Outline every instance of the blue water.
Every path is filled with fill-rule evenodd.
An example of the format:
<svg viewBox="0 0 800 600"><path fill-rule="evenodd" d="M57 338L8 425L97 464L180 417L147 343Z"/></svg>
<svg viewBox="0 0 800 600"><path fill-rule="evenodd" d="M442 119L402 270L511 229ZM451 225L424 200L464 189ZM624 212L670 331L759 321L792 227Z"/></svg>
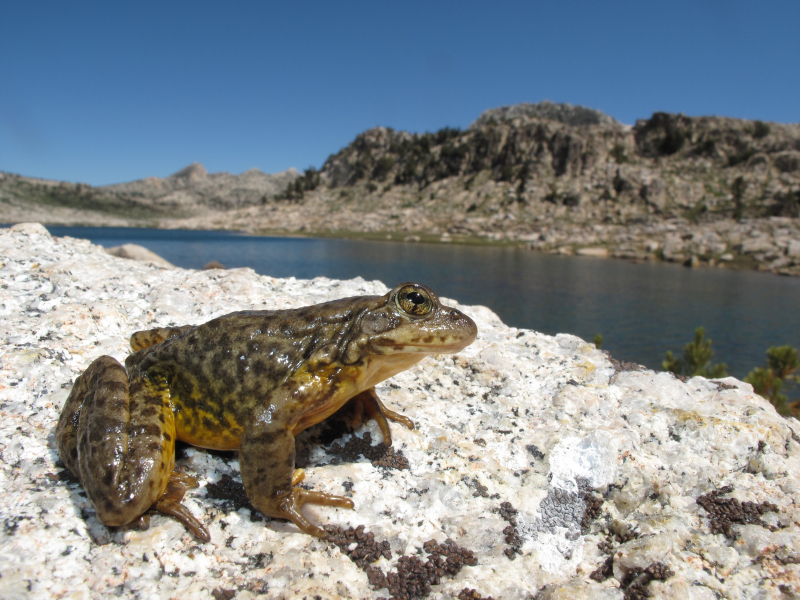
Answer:
<svg viewBox="0 0 800 600"><path fill-rule="evenodd" d="M427 284L442 296L458 299L461 303L489 305L508 325L550 333L572 333L590 341L598 332L604 336L603 346L616 358L659 368L666 349L679 354L697 326L704 326L715 350L714 362L727 362L729 373L741 378L756 366L764 366L767 347L786 344L800 348L800 278L781 277L772 274L709 268L691 269L667 263L634 264L627 261L550 255L514 248L346 240L244 236L229 232L79 227L47 227L53 235L85 238L107 247L127 243L141 244L181 267L198 268L215 259L229 268L247 266L262 274L278 277L312 278L316 277L381 279L389 288L405 280Z"/></svg>

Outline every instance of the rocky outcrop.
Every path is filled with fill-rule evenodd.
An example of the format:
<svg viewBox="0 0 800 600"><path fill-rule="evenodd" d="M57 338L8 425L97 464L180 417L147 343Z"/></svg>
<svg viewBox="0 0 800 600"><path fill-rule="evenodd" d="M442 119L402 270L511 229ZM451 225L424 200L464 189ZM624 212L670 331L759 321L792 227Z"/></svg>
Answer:
<svg viewBox="0 0 800 600"><path fill-rule="evenodd" d="M492 109L483 112L475 122L469 128L475 129L505 121L509 121L518 118L530 118L556 121L571 126L602 125L620 125L615 119L597 110L581 106L575 106L564 103L555 103L546 100L536 104L524 103Z"/></svg>
<svg viewBox="0 0 800 600"><path fill-rule="evenodd" d="M636 220L684 217L694 221L711 219L777 216L800 217L800 171L795 168L800 150L800 125L784 125L715 117L694 117L657 113L631 128L596 115L596 111L565 105L539 104L489 110L466 131L444 129L432 134L414 135L377 127L362 134L349 146L328 159L322 169L323 180L331 186L355 186L361 181L369 181L383 188L382 195L387 196L394 185L412 185L440 196L455 220L468 212L512 214L518 223L529 223L537 218L564 219L577 223L629 223ZM578 110L587 112L586 119L571 115Z"/></svg>
<svg viewBox="0 0 800 600"><path fill-rule="evenodd" d="M0 517L0 568L4 598L61 597L342 598L414 597L471 598L782 598L800 595L800 422L783 418L747 384L734 380L680 379L616 361L573 335L552 336L507 327L486 308L458 306L479 324L478 341L457 356L430 357L377 389L388 405L414 418L416 430L394 427L391 451L370 443L381 435L372 421L353 431L350 420L334 417L298 436L297 456L311 488L352 497L356 510L305 507L311 519L334 526L332 541L312 539L287 522L260 518L243 496L236 454L185 448L176 464L198 478L201 487L186 495L187 508L207 525L213 539L202 544L171 518L153 516L149 530L110 530L99 523L85 494L58 462L52 433L61 407L76 376L98 355L126 356L129 333L139 329L205 321L236 309L296 307L351 295L385 293L382 282L274 279L244 269L206 271L170 270L111 256L87 241L51 238L40 225L28 224L0 231L0 316L3 322L0 361Z"/></svg>

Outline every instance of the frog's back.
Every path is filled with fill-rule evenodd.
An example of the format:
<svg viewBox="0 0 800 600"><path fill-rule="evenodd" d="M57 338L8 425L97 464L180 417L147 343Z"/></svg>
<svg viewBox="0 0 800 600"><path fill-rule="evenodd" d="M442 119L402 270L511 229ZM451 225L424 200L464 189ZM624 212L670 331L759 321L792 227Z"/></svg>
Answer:
<svg viewBox="0 0 800 600"><path fill-rule="evenodd" d="M354 323L366 303L337 302L285 311L242 311L223 316L198 326L170 329L173 334L162 342L132 354L125 363L129 371L168 381L175 412L178 439L200 446L221 449L237 449L244 425L256 406L269 396L270 392L284 383L318 349L324 347L340 348L347 343Z"/></svg>

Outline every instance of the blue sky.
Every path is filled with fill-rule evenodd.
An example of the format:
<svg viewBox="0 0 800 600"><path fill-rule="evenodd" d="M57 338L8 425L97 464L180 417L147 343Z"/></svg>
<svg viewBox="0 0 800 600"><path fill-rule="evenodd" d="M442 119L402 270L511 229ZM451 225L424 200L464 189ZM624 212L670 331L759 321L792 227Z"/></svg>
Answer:
<svg viewBox="0 0 800 600"><path fill-rule="evenodd" d="M678 1L588 2L294 2L36 2L8 0L0 6L0 171L100 185L153 176L166 176L197 160L210 171L240 172L255 167L267 172L322 165L327 156L349 143L360 132L377 124L416 132L467 126L486 108L547 99L592 107L630 124L657 111L711 114L781 122L800 122L800 2Z"/></svg>

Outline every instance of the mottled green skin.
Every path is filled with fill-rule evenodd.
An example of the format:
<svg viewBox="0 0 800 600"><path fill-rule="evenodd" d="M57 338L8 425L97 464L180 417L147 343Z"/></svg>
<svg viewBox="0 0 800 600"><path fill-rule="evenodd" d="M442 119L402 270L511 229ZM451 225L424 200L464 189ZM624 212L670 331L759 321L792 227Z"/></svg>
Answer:
<svg viewBox="0 0 800 600"><path fill-rule="evenodd" d="M409 367L429 354L457 352L473 341L478 331L473 321L455 309L442 306L431 290L415 284L404 284L384 296L355 297L294 310L272 311L242 311L217 318L203 325L152 330L133 334L131 344L136 351L125 360L127 372L111 357L99 357L76 382L62 412L56 434L62 460L84 485L101 521L111 526L132 522L154 505L159 511L174 465L174 444L176 439L206 448L239 450L242 477L248 497L256 508L266 515L290 519L307 533L323 537L326 533L303 517L300 509L304 502L353 507L349 499L295 487L303 478L302 470L294 471L296 434L332 414L350 399L379 422L387 444L392 443L386 418L414 427L410 420L385 408L374 392L375 384ZM400 291L429 299L430 312L420 315L407 312L397 297ZM165 511L175 514L180 496Z"/></svg>

